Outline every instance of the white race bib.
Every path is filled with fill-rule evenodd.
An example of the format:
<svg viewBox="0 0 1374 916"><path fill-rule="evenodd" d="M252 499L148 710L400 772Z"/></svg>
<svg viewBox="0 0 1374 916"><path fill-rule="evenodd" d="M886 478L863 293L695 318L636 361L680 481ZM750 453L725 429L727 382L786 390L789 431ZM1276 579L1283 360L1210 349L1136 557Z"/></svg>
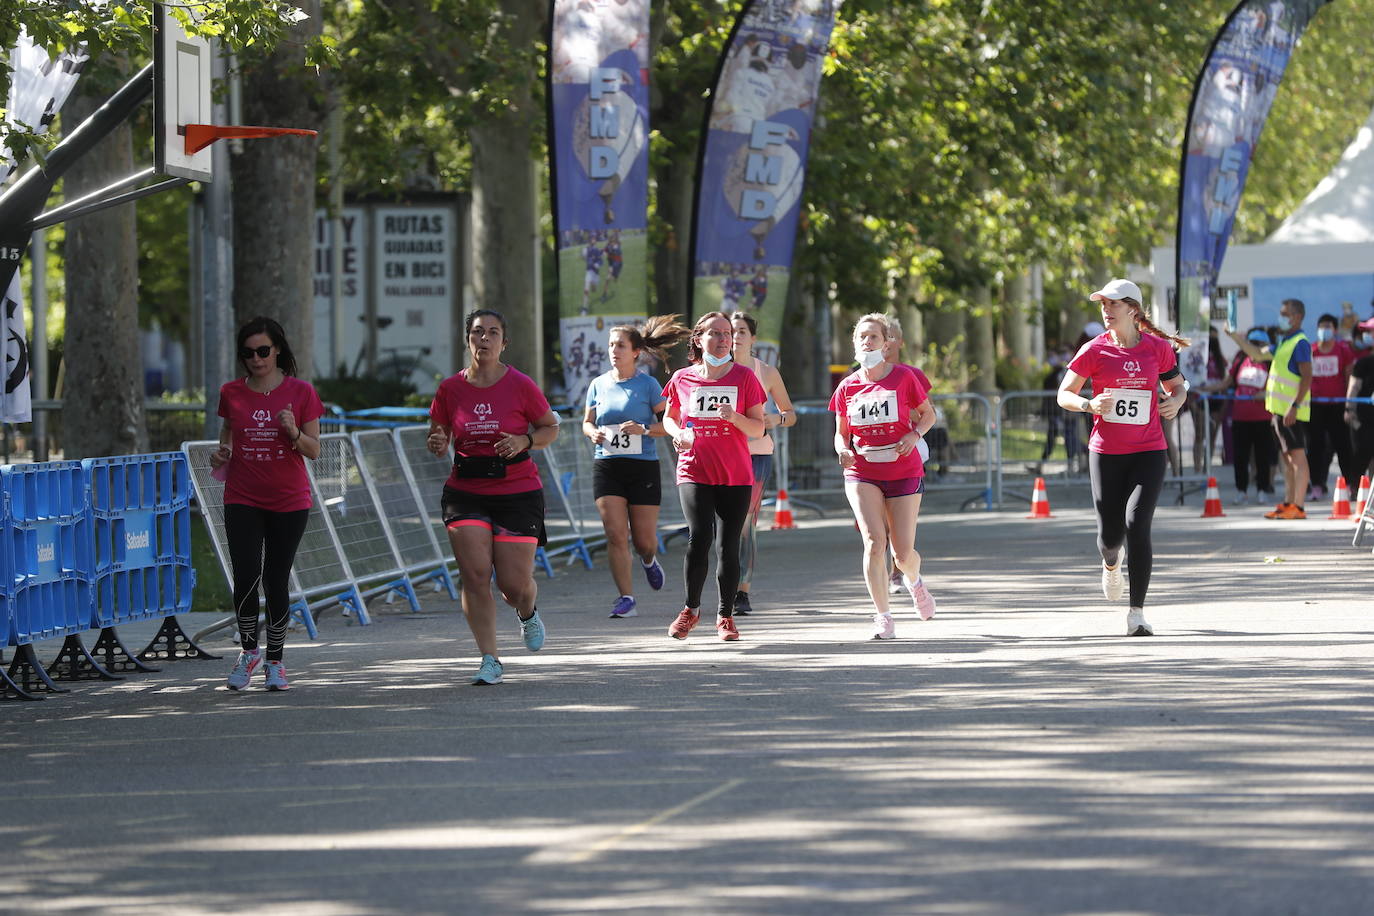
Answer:
<svg viewBox="0 0 1374 916"><path fill-rule="evenodd" d="M890 424L899 421L897 394L893 391L883 391L865 393L850 400L848 404L847 419L850 427L859 427Z"/></svg>
<svg viewBox="0 0 1374 916"><path fill-rule="evenodd" d="M627 454L638 455L642 453L642 435L619 431L619 427L611 426L598 427L604 432L606 437L599 447L604 453L614 455L623 455Z"/></svg>
<svg viewBox="0 0 1374 916"><path fill-rule="evenodd" d="M723 404L729 404L733 407L738 403L738 391L736 386L699 386L692 392L687 408L687 416L692 418L709 419L719 419L717 408Z"/></svg>
<svg viewBox="0 0 1374 916"><path fill-rule="evenodd" d="M1266 369L1261 366L1251 364L1243 367L1237 374L1237 384L1258 389L1266 387L1268 373Z"/></svg>
<svg viewBox="0 0 1374 916"><path fill-rule="evenodd" d="M1339 357L1335 355L1320 355L1314 352L1312 359L1312 373L1314 378L1331 378L1339 375Z"/></svg>
<svg viewBox="0 0 1374 916"><path fill-rule="evenodd" d="M1148 389L1110 388L1105 392L1113 396L1113 404L1103 417L1105 421L1118 424L1142 426L1148 424L1153 391Z"/></svg>

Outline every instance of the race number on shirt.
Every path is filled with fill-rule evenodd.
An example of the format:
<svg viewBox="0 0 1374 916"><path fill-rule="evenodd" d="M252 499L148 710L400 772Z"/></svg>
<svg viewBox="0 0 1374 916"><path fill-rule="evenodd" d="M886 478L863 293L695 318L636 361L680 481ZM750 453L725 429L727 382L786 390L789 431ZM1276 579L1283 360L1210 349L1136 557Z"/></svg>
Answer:
<svg viewBox="0 0 1374 916"><path fill-rule="evenodd" d="M849 400L847 421L851 427L859 427L893 423L898 420L898 404L896 391L886 391L867 393Z"/></svg>
<svg viewBox="0 0 1374 916"><path fill-rule="evenodd" d="M1319 355L1314 353L1312 359L1312 373L1314 378L1332 378L1339 375L1339 357L1335 355Z"/></svg>
<svg viewBox="0 0 1374 916"><path fill-rule="evenodd" d="M687 406L687 417L706 419L719 419L718 408L723 404L735 405L738 400L738 391L736 386L699 386L692 392L690 401Z"/></svg>
<svg viewBox="0 0 1374 916"><path fill-rule="evenodd" d="M1126 425L1147 425L1150 415L1150 408L1153 391L1145 389L1108 388L1107 393L1113 397L1113 403L1103 418L1108 422Z"/></svg>
<svg viewBox="0 0 1374 916"><path fill-rule="evenodd" d="M1260 366L1251 364L1243 367L1237 374L1237 384L1253 388L1265 388L1268 375L1267 370Z"/></svg>
<svg viewBox="0 0 1374 916"><path fill-rule="evenodd" d="M632 454L637 455L642 452L642 435L619 431L619 427L613 426L604 426L599 428L605 433L606 439L599 445L606 454Z"/></svg>

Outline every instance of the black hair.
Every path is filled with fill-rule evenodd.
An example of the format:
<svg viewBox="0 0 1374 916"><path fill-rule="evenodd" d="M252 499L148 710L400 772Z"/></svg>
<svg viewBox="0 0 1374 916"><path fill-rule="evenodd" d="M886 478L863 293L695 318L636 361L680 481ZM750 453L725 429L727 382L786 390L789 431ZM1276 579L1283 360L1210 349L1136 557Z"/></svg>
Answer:
<svg viewBox="0 0 1374 916"><path fill-rule="evenodd" d="M468 313L465 317L465 336L471 332L472 326L474 321L482 317L494 317L501 324L503 339L508 340L508 331L506 319L500 312L491 309L479 308Z"/></svg>
<svg viewBox="0 0 1374 916"><path fill-rule="evenodd" d="M647 350L661 361L666 359L666 348L692 335L692 330L679 323L679 315L653 315L642 326L628 325L617 325L610 328L610 333L622 332L627 338L632 348L637 351Z"/></svg>
<svg viewBox="0 0 1374 916"><path fill-rule="evenodd" d="M251 319L239 328L236 337L236 355L244 349L248 338L261 334L268 335L277 350L277 366L286 376L295 376L297 372L296 362L281 325L273 319L263 316L258 316ZM247 361L239 357L240 364L247 370Z"/></svg>
<svg viewBox="0 0 1374 916"><path fill-rule="evenodd" d="M1339 327L1339 321L1337 317L1330 313L1324 313L1317 319L1317 324L1320 325L1324 323L1328 323L1336 327Z"/></svg>
<svg viewBox="0 0 1374 916"><path fill-rule="evenodd" d="M758 324L755 317L744 311L735 311L729 315L732 324L734 320L743 320L749 328L751 336L757 337L758 333Z"/></svg>

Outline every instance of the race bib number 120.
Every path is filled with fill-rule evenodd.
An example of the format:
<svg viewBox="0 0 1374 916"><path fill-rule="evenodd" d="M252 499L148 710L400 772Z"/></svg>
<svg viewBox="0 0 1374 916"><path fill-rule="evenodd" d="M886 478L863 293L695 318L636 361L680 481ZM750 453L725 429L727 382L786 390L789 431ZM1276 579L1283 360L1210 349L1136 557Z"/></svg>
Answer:
<svg viewBox="0 0 1374 916"><path fill-rule="evenodd" d="M692 393L687 408L687 416L704 419L719 419L718 408L724 404L735 405L738 399L737 386L699 386Z"/></svg>

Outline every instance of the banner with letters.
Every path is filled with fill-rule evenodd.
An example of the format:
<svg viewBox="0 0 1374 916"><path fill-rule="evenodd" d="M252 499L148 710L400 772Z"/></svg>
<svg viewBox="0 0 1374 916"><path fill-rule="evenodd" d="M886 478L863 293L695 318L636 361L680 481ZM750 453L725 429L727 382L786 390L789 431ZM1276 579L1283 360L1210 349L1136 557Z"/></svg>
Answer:
<svg viewBox="0 0 1374 916"><path fill-rule="evenodd" d="M8 128L22 127L34 133L46 132L73 88L88 58L84 45L71 48L53 58L21 31L17 45L10 53L12 79L7 103L6 120ZM31 421L31 392L29 382L29 360L22 283L18 265L25 249L7 244L0 248L0 287L5 290L3 298L4 344L3 390L0 394L0 422L18 423ZM6 146L0 148L0 188L17 172L18 164Z"/></svg>
<svg viewBox="0 0 1374 916"><path fill-rule="evenodd" d="M692 311L695 316L714 310L745 310L754 315L759 325L757 353L765 362L776 364L810 140L822 69L841 0L750 0L742 11L723 54L706 115L704 146L697 174L695 231L691 260L693 267Z"/></svg>
<svg viewBox="0 0 1374 916"><path fill-rule="evenodd" d="M549 72L549 139L558 271L561 354L568 402L580 407L591 380L608 369L607 330L616 323L641 323L647 312L647 232L649 96L649 0L552 0Z"/></svg>
<svg viewBox="0 0 1374 916"><path fill-rule="evenodd" d="M1330 0L1241 0L1216 35L1194 89L1182 154L1176 248L1177 327L1195 343L1181 352L1180 361L1185 377L1195 384L1206 381L1208 327L1211 322L1218 277L1254 152L1293 50L1312 17Z"/></svg>

